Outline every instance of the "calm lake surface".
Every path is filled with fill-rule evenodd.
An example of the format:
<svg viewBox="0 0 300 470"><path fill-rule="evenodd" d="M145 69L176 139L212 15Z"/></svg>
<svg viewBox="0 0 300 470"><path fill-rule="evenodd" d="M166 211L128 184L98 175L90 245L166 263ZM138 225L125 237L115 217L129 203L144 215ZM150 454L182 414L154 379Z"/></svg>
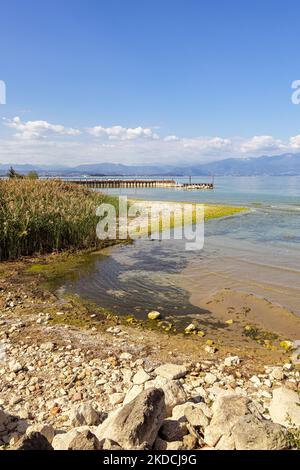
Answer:
<svg viewBox="0 0 300 470"><path fill-rule="evenodd" d="M108 251L108 255L94 256L89 269L79 273L77 279L65 282L64 290L78 294L118 313L132 314L143 319L149 310L157 309L172 317L192 317L203 312L197 307L192 306L189 301L189 293L180 287L185 275L193 276L199 286L199 278L204 297L226 287L253 293L285 306L300 316L300 177L223 177L215 179L215 189L204 191L187 191L170 188L162 189L112 189L104 191L110 194L150 200L191 202L239 205L251 208L251 212L233 217L210 221L205 224L205 245L202 251L186 252L184 241L151 241L141 240L127 246L116 247ZM193 178L193 182L208 181L204 178ZM180 183L188 179L175 178Z"/></svg>

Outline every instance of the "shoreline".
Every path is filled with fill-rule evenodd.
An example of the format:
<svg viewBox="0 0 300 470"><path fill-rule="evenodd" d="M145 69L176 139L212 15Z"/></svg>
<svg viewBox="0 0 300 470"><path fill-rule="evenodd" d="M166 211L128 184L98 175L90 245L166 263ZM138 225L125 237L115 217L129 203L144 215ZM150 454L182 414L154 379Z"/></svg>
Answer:
<svg viewBox="0 0 300 470"><path fill-rule="evenodd" d="M104 312L101 317L95 318L100 312L69 297L63 302L41 286L42 275L27 275L24 284L24 269L38 260L37 259L7 263L0 277L0 337L5 349L5 360L0 363L0 418L4 427L0 434L0 449L6 450L27 449L82 450L142 449L143 440L139 444L130 440L131 433L127 428L132 425L132 418L128 416L126 428L121 427L119 433L110 437L117 424L110 421L116 414L128 411L153 393L163 393L164 415L146 449L162 450L251 449L287 449L300 447L298 430L285 419L285 404L278 402L278 393L288 397L289 405L293 411L293 419L298 420L297 395L299 388L299 371L290 363L288 351L271 351L258 346L254 348L250 340L243 348L228 344L215 349L199 336L171 335L143 328L140 323L134 326ZM218 405L226 413L228 400L237 405L237 417L247 416L243 429L246 441L238 444L238 434L234 443L212 438L210 433L214 430L214 413ZM230 433L229 423L225 421L220 436ZM252 438L254 432L265 440ZM248 416L252 421L248 431ZM192 406L193 418L188 412ZM47 261L40 257L39 262Z"/></svg>

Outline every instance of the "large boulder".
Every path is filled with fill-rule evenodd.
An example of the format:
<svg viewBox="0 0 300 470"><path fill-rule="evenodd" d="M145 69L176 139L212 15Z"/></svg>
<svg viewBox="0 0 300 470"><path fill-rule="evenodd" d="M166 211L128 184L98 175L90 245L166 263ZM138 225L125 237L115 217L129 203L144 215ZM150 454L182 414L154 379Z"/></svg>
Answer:
<svg viewBox="0 0 300 470"><path fill-rule="evenodd" d="M74 440L81 434L82 435L86 435L87 432L90 432L90 428L87 426L83 426L81 427L75 428L65 433L62 433L56 434L52 442L52 447L53 445L54 450L70 450L71 446L74 446ZM77 442L78 444L78 439L75 443Z"/></svg>
<svg viewBox="0 0 300 470"><path fill-rule="evenodd" d="M257 410L255 404L246 397L235 394L226 394L218 397L212 407L213 415L209 426L205 428L204 436L204 440L206 444L219 450L279 450L288 448L286 431L283 427L273 423L263 418Z"/></svg>
<svg viewBox="0 0 300 470"><path fill-rule="evenodd" d="M26 430L27 437L28 436L29 436L33 433L39 433L43 435L48 441L51 444L53 440L55 435L55 431L52 425L40 423L29 426Z"/></svg>
<svg viewBox="0 0 300 470"><path fill-rule="evenodd" d="M45 436L38 432L31 432L29 435L25 434L16 442L16 444L11 447L11 450L22 450L26 451L39 450L53 450L53 448Z"/></svg>
<svg viewBox="0 0 300 470"><path fill-rule="evenodd" d="M264 419L258 419L255 415L249 414L239 420L237 424L233 428L231 433L234 443L234 448L237 450L282 450L288 448L287 436L287 432L282 426L273 423Z"/></svg>
<svg viewBox="0 0 300 470"><path fill-rule="evenodd" d="M142 392L132 401L110 414L108 418L98 427L96 434L99 440L110 439L126 450L151 448L155 440L166 415L166 409L163 390L155 388L151 388Z"/></svg>
<svg viewBox="0 0 300 470"><path fill-rule="evenodd" d="M269 413L271 418L274 423L277 423L287 427L292 426L300 427L300 401L298 393L290 389L284 387L280 387L273 391L273 397L270 404L269 409Z"/></svg>
<svg viewBox="0 0 300 470"><path fill-rule="evenodd" d="M101 444L97 438L92 432L88 430L84 430L84 431L79 432L73 437L69 443L68 448L68 450L101 450L102 448Z"/></svg>
<svg viewBox="0 0 300 470"><path fill-rule="evenodd" d="M205 428L204 439L205 443L211 447L216 445L223 435L230 434L231 430L241 417L248 413L248 407L249 399L243 396L235 394L219 395L212 406L213 416L209 426Z"/></svg>

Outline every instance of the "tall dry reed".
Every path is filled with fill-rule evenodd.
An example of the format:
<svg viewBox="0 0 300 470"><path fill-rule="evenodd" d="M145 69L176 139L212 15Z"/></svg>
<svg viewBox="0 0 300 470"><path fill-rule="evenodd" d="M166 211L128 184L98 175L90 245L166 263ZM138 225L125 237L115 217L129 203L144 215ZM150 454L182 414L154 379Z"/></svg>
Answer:
<svg viewBox="0 0 300 470"><path fill-rule="evenodd" d="M96 208L103 202L113 203L117 208L117 199L85 189L76 185L60 181L16 179L0 181L0 260L7 260L38 253L48 253L56 250L94 248L101 246L101 242L96 238L96 226L99 219L96 215Z"/></svg>

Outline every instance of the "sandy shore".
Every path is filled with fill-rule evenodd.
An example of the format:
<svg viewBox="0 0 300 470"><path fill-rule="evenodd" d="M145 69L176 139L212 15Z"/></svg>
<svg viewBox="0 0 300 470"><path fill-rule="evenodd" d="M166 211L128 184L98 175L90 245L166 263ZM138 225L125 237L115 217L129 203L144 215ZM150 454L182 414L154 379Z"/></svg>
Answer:
<svg viewBox="0 0 300 470"><path fill-rule="evenodd" d="M232 288L211 289L211 286L205 286L205 277L201 275L197 275L194 269L187 267L183 273L181 280L181 286L190 293L190 301L193 305L203 308L209 312L212 317L219 320L227 325L222 334L223 341L240 342L243 336L246 327L250 325L266 332L265 339L269 336L272 340L272 334L278 336L281 340L288 339L294 341L300 339L300 318L286 308L278 304L272 302L255 294Z"/></svg>

